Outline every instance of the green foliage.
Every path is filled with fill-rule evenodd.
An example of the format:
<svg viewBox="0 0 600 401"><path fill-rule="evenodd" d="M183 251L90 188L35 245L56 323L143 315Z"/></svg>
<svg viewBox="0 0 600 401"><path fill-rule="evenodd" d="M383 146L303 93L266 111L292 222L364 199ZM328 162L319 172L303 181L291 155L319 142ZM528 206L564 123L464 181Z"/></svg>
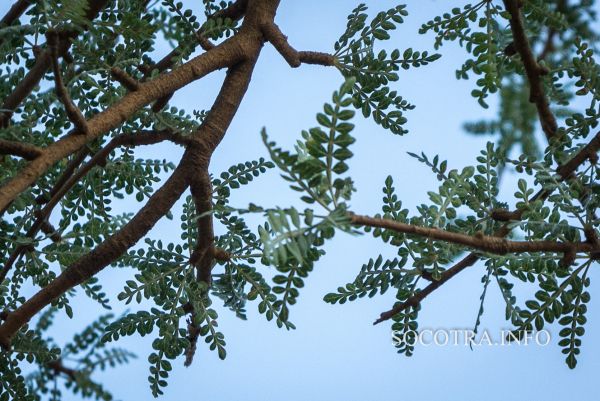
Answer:
<svg viewBox="0 0 600 401"><path fill-rule="evenodd" d="M26 360L31 363L36 362L40 367L26 376L26 382L35 398L40 399L43 395L48 394L54 399L59 399L62 394L57 384L63 380L65 388L84 399L107 400L112 400L112 395L99 383L92 378L94 373L125 364L137 356L128 350L120 348L107 348L101 339L105 329L113 317L112 315L103 315L89 325L81 332L75 335L71 341L59 348L56 344L44 342L40 337L50 328L56 309L51 307L41 318L37 325L36 330L27 332L16 344L18 348L17 360Z"/></svg>
<svg viewBox="0 0 600 401"><path fill-rule="evenodd" d="M227 202L232 190L248 184L261 174L263 174L269 169L275 167L273 163L262 158L257 161L250 161L231 166L226 172L221 173L219 179L215 179L212 181L213 191L216 197L216 203L222 205Z"/></svg>
<svg viewBox="0 0 600 401"><path fill-rule="evenodd" d="M190 301L195 312L192 316L192 323L199 329L199 333L209 345L210 350L216 350L220 359L225 359L226 356L224 336L222 333L217 331L218 324L216 320L218 316L216 311L210 307L212 302L206 294L207 286L198 285L191 283L187 289Z"/></svg>
<svg viewBox="0 0 600 401"><path fill-rule="evenodd" d="M587 310L587 304L590 300L590 294L584 288L588 287L590 282L587 276L591 262L586 262L574 269L558 269L555 276L565 278L559 285L555 277L542 273L539 277L540 290L535 293L535 299L526 302L527 309L518 310L518 328L508 338L512 340L524 338L525 333L534 329L542 330L546 323L553 323L556 319L562 328L559 333L560 339L559 344L562 348L562 352L566 355L566 362L570 369L576 368L577 356L580 352L581 338L585 332L584 325L587 321L585 314Z"/></svg>
<svg viewBox="0 0 600 401"><path fill-rule="evenodd" d="M347 120L354 117L354 112L348 108L352 103L352 99L349 95L356 80L350 78L344 83L339 91L334 92L332 99L333 104L325 103L322 113L317 113L317 120L320 126L302 132L303 141L298 141L295 154L276 148L274 142L269 142L266 131L262 132L263 141L267 147L275 165L282 171L282 177L291 184L293 190L304 193L301 199L310 204L318 203L326 209L336 208L349 200L354 189L352 179L340 177L349 169L346 161L354 155L348 148L356 141L351 132L355 126Z"/></svg>
<svg viewBox="0 0 600 401"><path fill-rule="evenodd" d="M338 60L338 67L346 78L353 77L352 85L353 105L362 112L365 117L372 116L375 122L395 134L404 134L408 132L402 127L407 121L402 112L415 108L394 91L390 89L389 84L399 79L398 70L424 66L438 59L440 55L426 52L413 51L411 47L402 52L396 48L389 55L385 49L375 53L376 42L391 39L390 31L395 30L398 24L404 23L404 19L408 14L404 5L397 6L385 12L380 12L367 24L366 5L362 4L353 10L352 14L348 18L347 29L334 46L336 56ZM392 110L388 111L391 106Z"/></svg>
<svg viewBox="0 0 600 401"><path fill-rule="evenodd" d="M409 358L414 352L416 340L416 334L418 327L418 312L420 307L410 307L397 314L393 318L393 322L391 328L394 333L397 333L396 337L401 339L394 344L399 354L403 354ZM414 295L414 285L408 288L400 288L396 297L398 302L405 302L409 297Z"/></svg>
<svg viewBox="0 0 600 401"><path fill-rule="evenodd" d="M333 304L337 303L342 304L348 301L353 301L366 295L371 298L379 293L384 294L391 287L397 287L402 285L407 276L402 274L407 272L402 268L406 263L406 258L400 260L396 259L383 261L381 254L376 260L370 259L368 263L363 265L359 274L354 282L348 284L344 287L339 287L336 293L327 294L324 298L325 302Z"/></svg>
<svg viewBox="0 0 600 401"><path fill-rule="evenodd" d="M500 70L505 63L504 56L500 52L502 44L507 45L505 37L506 32L495 18L499 15L502 9L499 5L493 5L491 1L484 0L474 4L466 4L463 9L453 8L450 13L446 13L422 25L419 33L424 34L431 31L435 33L435 49L440 48L444 41L452 41L457 40L473 57L466 60L462 67L456 73L457 79L468 79L468 71L480 77L477 81L478 89L473 89L472 94L483 108L489 107L485 100L490 93L495 93L500 86ZM476 22L481 31L473 31L470 25Z"/></svg>

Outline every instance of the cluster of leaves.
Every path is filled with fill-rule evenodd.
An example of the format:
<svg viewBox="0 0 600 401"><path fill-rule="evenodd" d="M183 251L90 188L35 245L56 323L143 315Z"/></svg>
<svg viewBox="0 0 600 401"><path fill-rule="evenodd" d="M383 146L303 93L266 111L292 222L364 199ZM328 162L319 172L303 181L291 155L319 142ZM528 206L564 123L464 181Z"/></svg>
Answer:
<svg viewBox="0 0 600 401"><path fill-rule="evenodd" d="M473 91L473 95L485 108L487 95L499 89L499 100L498 117L490 121L482 120L464 126L469 133L494 135L498 137L498 145L507 158L516 145L520 145L523 154L540 158L542 153L535 141L535 125L537 118L535 110L529 101L529 86L526 80L508 28L508 14L492 2L482 1L475 4L469 4L463 9L456 9L423 25L421 32L436 31L436 47L440 47L445 40L457 40L473 55L457 73L457 77L467 79L469 70L481 78L476 81L478 88ZM596 126L598 118L597 102L591 88L597 85L598 70L593 58L594 46L587 43L597 43L598 35L590 28L589 21L596 14L591 2L583 2L576 7L567 7L563 1L535 1L524 2L521 10L527 22L526 27L531 46L541 58L538 63L549 73L544 79L549 97L554 103L564 107L557 110L557 116L564 119L566 126L559 129L561 140L568 141L586 135ZM591 103L584 113L579 113L568 108L575 95L582 97L592 95ZM476 23L485 30L474 32L472 26ZM571 89L573 84L576 88L575 92Z"/></svg>
<svg viewBox="0 0 600 401"><path fill-rule="evenodd" d="M213 192L215 195L215 204L221 206L225 205L231 193L231 190L237 189L244 185L248 184L261 174L263 174L269 169L275 167L273 163L262 158L258 160L242 163L232 166L225 172L221 173L218 179L212 180Z"/></svg>
<svg viewBox="0 0 600 401"><path fill-rule="evenodd" d="M494 18L502 12L500 5L494 5L488 0L484 0L474 4L466 4L463 9L458 7L422 25L419 33L424 34L430 32L435 32L435 45L436 49L440 48L444 41L452 41L457 40L473 57L466 60L462 67L455 73L458 79L468 79L469 72L482 77L477 80L478 89L472 90L472 96L476 98L481 106L487 109L488 105L485 100L489 93L495 93L500 86L501 72L499 71L505 63L505 55L499 50L508 45L505 29L501 28L501 23ZM473 31L470 25L476 22L481 31Z"/></svg>
<svg viewBox="0 0 600 401"><path fill-rule="evenodd" d="M402 285L402 281L409 275L402 273L409 273L402 267L407 263L407 258L400 259L396 258L383 261L381 254L376 260L370 259L368 263L363 265L360 272L355 281L337 289L337 293L329 293L324 298L325 302L333 304L343 304L348 301L353 301L366 295L371 298L378 294L385 294L390 287L397 287Z"/></svg>
<svg viewBox="0 0 600 401"><path fill-rule="evenodd" d="M212 39L219 39L225 37L229 37L237 31L237 22L230 19L231 18L212 17L212 14L221 10L230 4L223 1L221 5L205 4L205 13L207 18L204 23L200 23L193 10L185 8L182 2L171 0L161 0L164 7L155 11L157 21L163 21L162 31L166 39L174 43L180 50L177 55L178 61L187 59L192 53L197 46L199 35Z"/></svg>
<svg viewBox="0 0 600 401"><path fill-rule="evenodd" d="M542 153L535 136L537 116L535 108L529 101L529 94L520 78L508 76L499 91L500 104L498 117L494 121L482 120L474 122L466 123L464 127L467 132L476 135L489 135L498 136L497 147L503 158L508 158L515 146L520 145L520 150L523 155L539 158ZM499 165L499 172L503 171L504 165Z"/></svg>
<svg viewBox="0 0 600 401"><path fill-rule="evenodd" d="M62 393L58 383L62 382L66 388L84 399L112 400L112 395L99 383L93 379L93 373L127 363L136 356L129 351L121 348L107 348L100 340L105 328L113 317L112 315L103 315L89 325L81 332L75 335L70 342L60 347L50 338L44 341L45 334L51 326L58 308L52 307L41 316L34 329L21 332L14 342L14 359L9 361L4 353L0 363L8 368L3 373L3 384L2 399L41 400L47 394L53 399L61 399ZM26 361L36 367L30 371L24 378L17 364L21 361Z"/></svg>
<svg viewBox="0 0 600 401"><path fill-rule="evenodd" d="M500 282L502 291L508 294L507 303L507 316L517 328L506 337L512 341L523 341L530 331L544 329L545 325L557 322L562 328L558 334L561 338L558 343L566 357L566 364L573 369L577 363L577 356L580 352L581 338L585 332L587 305L591 298L586 289L589 285L588 270L592 262L588 261L574 268L565 268L549 260L544 263L536 263L526 272L527 280L531 282L538 281L540 288L535 294L535 298L525 302L525 308L520 308L514 305L514 298L510 293L510 288L506 281ZM507 274L501 269L497 269L496 274ZM516 269L516 263L509 263L512 269Z"/></svg>
<svg viewBox="0 0 600 401"><path fill-rule="evenodd" d="M344 83L339 91L335 91L332 97L332 104L328 103L324 104L323 113L317 113L317 120L320 126L302 132L302 141L298 141L296 148L297 153L291 153L276 147L275 142L269 142L266 134L263 130L263 141L267 147L274 163L281 171L282 177L291 184L291 188L295 191L303 193L302 200L310 204L318 204L331 212L331 207L336 208L349 199L354 189L352 180L340 176L348 171L346 160L354 155L348 148L355 142L355 138L350 134L355 126L347 121L354 116L354 111L348 108L352 103L351 91L355 81L351 78Z"/></svg>
<svg viewBox="0 0 600 401"><path fill-rule="evenodd" d="M600 67L595 59L595 50L588 43L584 42L579 38L574 39L574 45L576 52L566 66L558 69L553 77L554 87L559 89L563 87L562 81L567 80L577 88L575 95L582 100L589 99L589 104L583 113L573 111L566 113L565 124L559 131L562 141L562 146L569 146L573 140L588 137L593 130L598 127L598 122L600 118L600 111L599 107L600 97L600 81L598 78L600 71ZM554 149L554 155L558 151Z"/></svg>
<svg viewBox="0 0 600 401"><path fill-rule="evenodd" d="M404 134L408 132L402 126L407 122L402 112L415 108L389 87L389 83L399 80L398 70L424 66L438 59L441 55L435 54L430 54L426 51L413 51L411 47L402 52L396 48L389 54L383 49L376 53L375 48L376 42L390 39L390 31L395 30L398 24L402 23L408 14L405 6L401 5L379 13L367 24L366 5L362 4L353 10L352 14L348 18L347 29L334 46L339 68L344 76L354 80L352 91L354 106L361 111L365 117L372 116L375 122L395 134Z"/></svg>

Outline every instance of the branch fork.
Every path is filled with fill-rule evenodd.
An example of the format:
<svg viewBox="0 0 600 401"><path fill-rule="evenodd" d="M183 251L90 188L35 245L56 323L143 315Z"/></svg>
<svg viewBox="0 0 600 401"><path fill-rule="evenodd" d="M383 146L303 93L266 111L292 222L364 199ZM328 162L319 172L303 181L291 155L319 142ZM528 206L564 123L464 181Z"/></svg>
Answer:
<svg viewBox="0 0 600 401"><path fill-rule="evenodd" d="M272 44L275 49L279 52L286 61L292 68L296 68L300 66L304 63L309 64L317 64L325 66L331 66L335 65L335 57L329 54L311 51L298 51L291 46L288 42L288 38L282 32L278 26L273 21L262 25L262 31L266 40Z"/></svg>

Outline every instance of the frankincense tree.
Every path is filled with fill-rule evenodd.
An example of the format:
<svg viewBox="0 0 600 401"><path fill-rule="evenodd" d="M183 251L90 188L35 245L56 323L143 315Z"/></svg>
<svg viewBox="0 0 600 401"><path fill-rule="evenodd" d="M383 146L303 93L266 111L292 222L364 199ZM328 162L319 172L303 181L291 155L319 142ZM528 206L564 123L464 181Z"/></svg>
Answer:
<svg viewBox="0 0 600 401"><path fill-rule="evenodd" d="M296 49L275 23L280 0L205 1L191 9L174 0L16 0L0 23L0 375L0 400L60 399L65 389L93 399L111 400L107 385L96 382L93 372L127 362L134 355L118 346L121 336L153 336L148 379L153 396L163 394L174 359L190 365L198 342L205 342L224 359L227 347L212 304L222 304L243 320L248 303L280 328L295 329L289 315L307 278L337 233L370 233L396 252L396 258L386 260L376 251L352 282L325 296L325 303L341 303L394 290L397 300L374 323L390 322L394 330L413 334L426 297L466 269L482 269L482 306L488 286L497 284L506 303L506 318L514 328L513 339L550 324L560 327L560 344L569 367L575 367L585 329L590 273L600 259L598 166L600 102L600 70L595 58L594 5L592 0L482 0L458 8L440 9L418 32L432 37L433 51L389 48L389 40L409 12L403 4L379 11L359 4L348 16L346 29L327 53ZM473 79L472 97L485 109L491 96L499 99L497 119L466 123L469 133L493 137L469 167L453 168L438 155L410 154L430 168L440 184L414 213L403 207L391 176L381 176L383 202L371 216L354 213L351 201L355 188L347 161L356 152L353 119L371 119L401 140L411 105L395 88L405 69L427 66L441 57L434 52L448 41L458 41L465 53L464 64L456 66L456 79ZM294 150L285 150L261 132L269 159L233 160L227 172L212 171L210 160L236 115L264 46L273 46L292 68L313 64L339 71L339 87L298 137ZM46 331L59 314L73 315L75 288L106 309L116 302L131 304L151 301L152 307L116 317L105 313L65 346L58 346ZM250 202L244 206L230 203L230 194L269 170L277 170L306 206L269 208ZM228 72L209 111L181 110L168 104L174 92L223 68ZM136 160L133 147L171 142L185 148L181 160ZM110 299L96 275L105 268L133 268L136 278L125 282L117 299ZM152 227L164 216L181 223L181 241L147 239ZM499 180L507 169L521 175L512 200L499 198ZM136 213L114 214L111 202L132 197L142 205ZM536 289L534 300L518 300L511 290L517 281ZM174 44L171 52L156 60L153 49L159 40ZM410 355L415 351L408 335L396 344L398 352ZM183 214L174 217L170 211L178 200L184 200ZM246 221L250 214L264 221L256 227Z"/></svg>

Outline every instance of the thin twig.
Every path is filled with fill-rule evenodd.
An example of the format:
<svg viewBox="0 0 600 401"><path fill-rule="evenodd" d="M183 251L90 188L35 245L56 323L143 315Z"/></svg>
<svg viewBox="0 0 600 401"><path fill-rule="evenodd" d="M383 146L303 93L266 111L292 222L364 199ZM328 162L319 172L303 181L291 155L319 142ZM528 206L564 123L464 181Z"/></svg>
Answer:
<svg viewBox="0 0 600 401"><path fill-rule="evenodd" d="M60 241L60 235L50 224L48 220L53 210L59 202L74 185L78 182L94 167L103 164L112 151L120 146L136 146L153 144L168 140L181 145L187 145L188 139L169 130L163 130L161 131L144 131L134 134L126 134L115 137L103 148L98 152L83 166L75 173L72 171L60 186L56 186L51 197L42 209L36 212L36 219L25 235L26 238L33 239L40 230L51 237L56 242ZM25 244L16 247L9 256L0 272L0 282L3 281L14 264L27 248Z"/></svg>
<svg viewBox="0 0 600 401"><path fill-rule="evenodd" d="M51 60L55 81L55 89L58 97L63 104L68 118L72 122L76 129L76 133L88 135L90 132L86 119L80 110L73 102L63 81L58 59L58 32L51 29L46 32L47 41L51 54Z"/></svg>

